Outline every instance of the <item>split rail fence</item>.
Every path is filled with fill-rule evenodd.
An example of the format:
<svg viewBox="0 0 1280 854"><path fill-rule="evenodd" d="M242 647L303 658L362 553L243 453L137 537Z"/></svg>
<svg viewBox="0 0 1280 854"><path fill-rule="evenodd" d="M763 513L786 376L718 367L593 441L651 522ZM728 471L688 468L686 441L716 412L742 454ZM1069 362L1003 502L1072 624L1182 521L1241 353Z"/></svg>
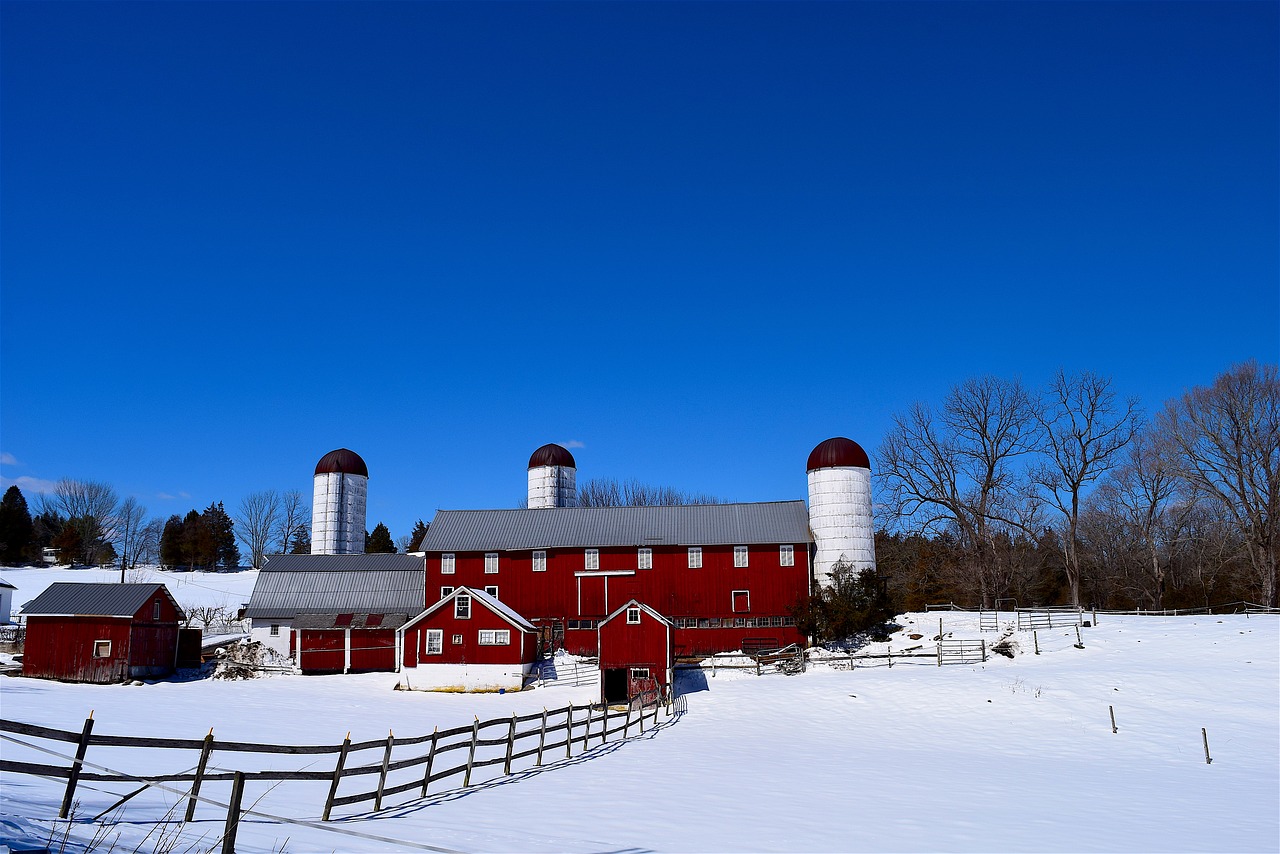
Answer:
<svg viewBox="0 0 1280 854"><path fill-rule="evenodd" d="M59 818L68 817L79 781L139 783L144 785L98 815L108 814L152 784L169 782L189 785L184 821L191 821L204 783L258 781L309 781L329 784L320 819L327 821L335 808L372 801L375 812L390 798L410 792L415 799L427 796L430 786L452 778L463 788L577 755L593 747L641 735L657 726L661 715L669 718L685 710L683 700L653 689L624 706L572 705L556 710L483 721L417 736L352 742L349 736L339 745L282 745L215 740L212 730L202 739L155 738L93 734L94 720L90 715L80 733L0 718L0 731L31 739L75 744L75 756L69 766L0 759L0 771L67 780ZM85 757L90 747L138 748L193 752L194 768L182 773L134 773L113 769ZM216 768L209 763L214 752L336 756L328 770L259 770L242 772ZM411 780L388 786L389 774L415 769ZM353 755L374 750L375 760L356 765ZM349 791L358 779L365 782L360 791L338 795L343 781ZM34 745L9 736L0 736L10 743ZM478 773L501 765L499 775Z"/></svg>

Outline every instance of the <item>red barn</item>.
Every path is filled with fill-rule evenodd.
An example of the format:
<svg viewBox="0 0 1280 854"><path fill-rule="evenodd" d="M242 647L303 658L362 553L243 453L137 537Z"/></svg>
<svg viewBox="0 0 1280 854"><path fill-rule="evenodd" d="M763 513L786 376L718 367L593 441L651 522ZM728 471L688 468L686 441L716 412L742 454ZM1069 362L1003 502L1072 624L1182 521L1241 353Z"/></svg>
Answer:
<svg viewBox="0 0 1280 854"><path fill-rule="evenodd" d="M526 619L485 591L462 587L452 589L435 604L402 626L399 631L403 665L412 669L439 665L464 665L468 669L467 678L474 680L500 679L506 687L519 687L538 656L537 631ZM463 676L457 669L436 674L438 678L449 681Z"/></svg>
<svg viewBox="0 0 1280 854"><path fill-rule="evenodd" d="M658 688L665 693L673 683L674 669L673 624L655 610L633 599L621 606L601 622L598 629L599 664L601 673L601 700L607 703L624 702L647 690Z"/></svg>
<svg viewBox="0 0 1280 854"><path fill-rule="evenodd" d="M298 668L304 673L390 672L396 671L397 630L409 619L407 614L345 613L341 614L303 614L294 619L292 625L296 631Z"/></svg>
<svg viewBox="0 0 1280 854"><path fill-rule="evenodd" d="M77 682L100 683L120 682L135 678L168 676L174 672L179 646L179 625L186 617L163 583L83 583L59 582L52 585L22 609L28 625L22 666L24 676Z"/></svg>

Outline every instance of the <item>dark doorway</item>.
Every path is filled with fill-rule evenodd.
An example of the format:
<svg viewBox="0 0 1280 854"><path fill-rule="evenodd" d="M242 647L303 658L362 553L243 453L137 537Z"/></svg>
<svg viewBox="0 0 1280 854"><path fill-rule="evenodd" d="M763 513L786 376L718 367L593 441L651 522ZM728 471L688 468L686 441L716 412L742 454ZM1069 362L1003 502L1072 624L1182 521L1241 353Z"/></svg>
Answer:
<svg viewBox="0 0 1280 854"><path fill-rule="evenodd" d="M612 668L605 670L603 682L603 698L606 703L624 703L629 700L628 691L629 684L627 668Z"/></svg>

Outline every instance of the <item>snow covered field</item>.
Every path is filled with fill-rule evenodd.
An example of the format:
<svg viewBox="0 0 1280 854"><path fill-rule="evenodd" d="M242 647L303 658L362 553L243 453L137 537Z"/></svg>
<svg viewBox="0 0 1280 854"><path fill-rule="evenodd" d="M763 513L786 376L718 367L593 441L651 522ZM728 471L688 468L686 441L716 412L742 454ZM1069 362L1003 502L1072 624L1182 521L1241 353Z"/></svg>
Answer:
<svg viewBox="0 0 1280 854"><path fill-rule="evenodd" d="M1042 655L1033 655L1030 632L1014 635L1021 647L1015 658L939 668L920 660L846 670L819 666L800 676L682 673L688 711L654 731L514 778L408 801L402 795L380 814L338 809L332 827L366 837L256 818L243 821L237 838L240 851L386 851L421 845L467 851L1280 851L1280 617L1101 617L1100 625L1082 630L1085 649L1077 649L1074 628L1038 632ZM350 729L355 740L410 735L592 699L595 687L549 687L513 694L466 695L392 691L393 673L318 677L280 676L249 682L172 682L143 686L80 686L16 678L0 679L3 717L77 731L92 708L96 733L199 738L212 726L218 739L332 745ZM21 847L44 843L61 800L62 782L4 773L0 778L0 840ZM325 796L322 783L247 786L245 802L266 813L315 819ZM112 832L131 851L178 797L149 792L130 801ZM215 807L203 805L176 850L216 848L224 819ZM95 815L134 786L92 783L80 787L80 816ZM957 637L981 637L974 615L944 614L945 630ZM898 622L930 639L936 632L938 614L906 615ZM5 758L58 762L6 741L0 747ZM242 758L279 768L282 757L215 753L221 766ZM297 767L332 768L333 757L292 757ZM94 747L88 757L111 765L125 751ZM194 757L170 751L153 762L193 766ZM0 570L26 602L32 595L13 570ZM72 840L88 840L95 829L83 819L71 828ZM204 794L225 801L229 785L216 782ZM240 575L205 576L199 584L242 581ZM1200 728L1206 728L1213 762L1206 765ZM247 597L247 590L225 593L233 605ZM1118 732L1113 733L1107 706L1114 706Z"/></svg>

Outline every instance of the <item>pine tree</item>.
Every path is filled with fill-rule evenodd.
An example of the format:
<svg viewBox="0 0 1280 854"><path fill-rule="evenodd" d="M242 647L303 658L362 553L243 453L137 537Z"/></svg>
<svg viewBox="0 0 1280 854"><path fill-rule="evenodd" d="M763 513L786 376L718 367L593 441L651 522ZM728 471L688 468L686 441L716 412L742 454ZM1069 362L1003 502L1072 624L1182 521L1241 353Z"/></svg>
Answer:
<svg viewBox="0 0 1280 854"><path fill-rule="evenodd" d="M405 552L412 552L418 550L428 530L428 526L419 518L412 530L409 545Z"/></svg>
<svg viewBox="0 0 1280 854"><path fill-rule="evenodd" d="M30 551L34 541L34 526L26 500L17 486L13 485L8 488L0 502L0 562L7 564L15 564L25 562L30 556Z"/></svg>
<svg viewBox="0 0 1280 854"><path fill-rule="evenodd" d="M240 555L234 532L234 523L225 510L222 501L209 505L201 516L202 521L209 532L212 560L206 565L234 569L239 567Z"/></svg>
<svg viewBox="0 0 1280 854"><path fill-rule="evenodd" d="M67 566L74 566L83 549L83 542L79 527L68 520L68 523L63 525L61 531L51 540L51 545L59 550L60 557L67 562Z"/></svg>
<svg viewBox="0 0 1280 854"><path fill-rule="evenodd" d="M311 541L309 529L306 524L299 524L295 530L290 541L290 554L309 554L311 550Z"/></svg>
<svg viewBox="0 0 1280 854"><path fill-rule="evenodd" d="M168 569L172 569L182 565L184 558L183 548L184 532L182 519L178 515L173 515L165 522L160 541L160 561L162 566Z"/></svg>
<svg viewBox="0 0 1280 854"><path fill-rule="evenodd" d="M396 548L390 534L389 529L380 521L366 540L365 552L369 554L384 553L396 553Z"/></svg>

